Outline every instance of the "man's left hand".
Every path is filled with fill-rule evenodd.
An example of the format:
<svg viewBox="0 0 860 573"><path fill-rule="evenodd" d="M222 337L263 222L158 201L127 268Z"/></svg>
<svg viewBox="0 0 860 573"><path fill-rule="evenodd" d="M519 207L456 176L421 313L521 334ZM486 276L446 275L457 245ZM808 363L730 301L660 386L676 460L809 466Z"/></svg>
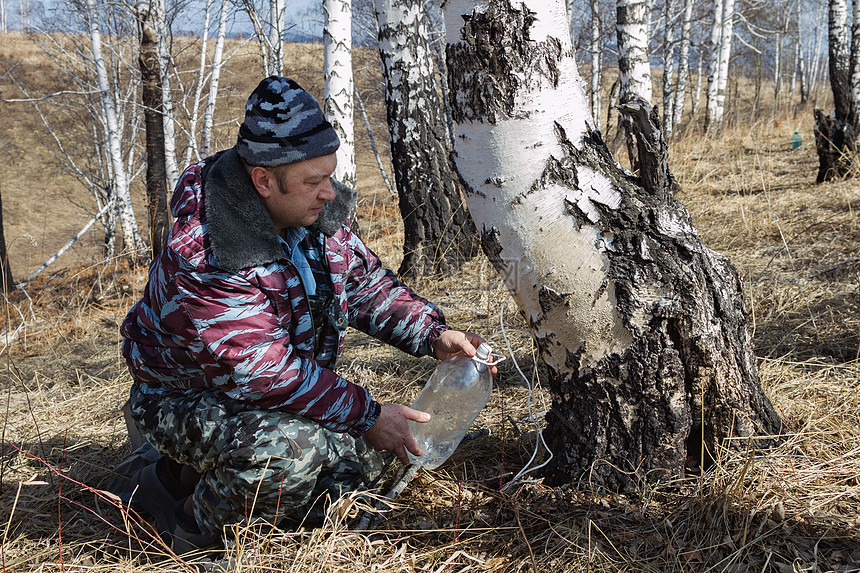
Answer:
<svg viewBox="0 0 860 573"><path fill-rule="evenodd" d="M450 357L459 354L464 354L471 357L476 354L478 346L486 341L482 337L474 333L466 331L451 330L447 330L440 335L433 343L432 345L436 358L440 360L445 360ZM497 375L497 370L495 366L490 367L492 375Z"/></svg>

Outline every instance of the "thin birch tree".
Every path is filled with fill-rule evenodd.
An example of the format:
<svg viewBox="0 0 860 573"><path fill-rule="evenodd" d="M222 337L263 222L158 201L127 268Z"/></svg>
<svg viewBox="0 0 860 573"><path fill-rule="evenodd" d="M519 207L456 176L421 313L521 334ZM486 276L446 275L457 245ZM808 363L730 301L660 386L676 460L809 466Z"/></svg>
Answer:
<svg viewBox="0 0 860 573"><path fill-rule="evenodd" d="M637 99L644 100L650 104L652 97L651 75L648 54L649 28L649 0L616 0L616 25L620 90L619 95L619 103L623 105ZM631 168L634 172L638 170L638 156L630 118L620 113L620 125L623 129Z"/></svg>
<svg viewBox="0 0 860 573"><path fill-rule="evenodd" d="M711 135L718 135L722 129L725 110L725 100L729 65L734 32L734 8L735 0L714 0L713 9L713 22L711 30L711 38L708 71L706 130Z"/></svg>
<svg viewBox="0 0 860 573"><path fill-rule="evenodd" d="M551 485L580 480L615 492L642 489L653 481L683 476L688 455L707 469L725 448L752 448L770 443L767 438L780 430L780 420L760 387L739 277L731 263L704 245L684 207L660 183L644 188L632 183L608 153L589 115L584 81L579 77L561 0L448 0L446 7L450 99L456 125L455 157L472 217L479 228L483 250L506 284L526 321L547 369L552 401L544 433L553 456L545 472Z"/></svg>
<svg viewBox="0 0 860 573"><path fill-rule="evenodd" d="M207 101L204 113L200 142L200 155L205 157L210 154L214 121L214 111L216 103L221 72L223 64L223 55L226 32L227 17L229 12L229 0L222 0L220 12L218 29L211 68Z"/></svg>
<svg viewBox="0 0 860 573"><path fill-rule="evenodd" d="M852 67L857 61L858 56L853 55L860 47L853 45L854 36L848 22L848 8L846 0L828 0L828 18L829 76L835 110L832 118L819 109L814 110L816 146L819 158L818 182L851 174L853 170L857 133L860 126L858 119L858 107L860 100L855 96L856 92ZM855 0L855 15L860 15L860 11L856 11L857 5Z"/></svg>
<svg viewBox="0 0 860 573"><path fill-rule="evenodd" d="M355 139L354 130L354 107L353 103L354 83L352 61L352 9L350 0L324 0L323 9L325 17L324 30L324 70L325 82L324 107L326 119L330 122L340 138L340 146L337 152L337 167L333 177L352 188L356 186Z"/></svg>
<svg viewBox="0 0 860 573"><path fill-rule="evenodd" d="M162 100L162 121L164 125L164 146L165 164L168 187L173 190L179 178L179 169L176 152L176 133L173 98L172 94L170 73L171 69L170 36L167 24L167 17L165 0L152 0L152 4L156 10L155 14L158 56L162 88L161 92Z"/></svg>
<svg viewBox="0 0 860 573"><path fill-rule="evenodd" d="M666 139L671 138L674 125L674 112L676 81L675 74L675 51L676 43L675 36L676 4L675 0L664 0L664 30L663 53L662 99L663 117L663 129Z"/></svg>
<svg viewBox="0 0 860 573"><path fill-rule="evenodd" d="M284 15L285 3L281 0L268 0L266 11L256 5L255 0L242 0L242 5L250 20L254 30L254 34L257 39L264 76L279 75L283 74L283 41L285 20Z"/></svg>
<svg viewBox="0 0 860 573"><path fill-rule="evenodd" d="M194 159L199 161L201 158L199 148L196 141L197 127L199 119L199 107L203 94L206 76L206 68L210 21L214 0L205 0L204 16L203 25L201 31L201 42L200 55L198 61L197 77L188 128L188 142L186 147L184 164L188 165Z"/></svg>
<svg viewBox="0 0 860 573"><path fill-rule="evenodd" d="M117 213L126 246L125 255L133 262L137 262L146 248L139 231L132 208L127 175L122 154L121 138L113 96L102 50L101 34L98 21L99 13L95 0L86 0L86 12L85 16L89 38L91 43L92 57L103 114L105 146L109 154L111 178L111 192L114 198Z"/></svg>
<svg viewBox="0 0 860 573"><path fill-rule="evenodd" d="M401 275L417 276L452 271L472 257L477 247L474 228L461 200L457 174L452 162L446 125L440 114L442 107L433 77L435 73L431 48L428 39L427 19L421 0L375 0L375 8L379 29L379 48L385 82L385 97L392 162L399 199L399 207L404 223L404 254L399 271Z"/></svg>
<svg viewBox="0 0 860 573"><path fill-rule="evenodd" d="M693 14L694 0L683 0L683 7L678 64L678 71L676 84L674 88L673 117L672 133L676 133L682 125L686 94L689 77L691 37Z"/></svg>

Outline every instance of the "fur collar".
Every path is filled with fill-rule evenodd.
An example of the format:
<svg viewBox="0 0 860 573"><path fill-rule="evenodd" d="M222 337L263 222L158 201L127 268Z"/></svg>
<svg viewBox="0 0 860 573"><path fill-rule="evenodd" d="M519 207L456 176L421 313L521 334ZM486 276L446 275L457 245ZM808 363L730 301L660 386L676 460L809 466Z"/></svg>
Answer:
<svg viewBox="0 0 860 573"><path fill-rule="evenodd" d="M218 265L227 270L236 270L269 263L282 258L284 254L274 226L248 175L234 147L221 154L205 167L201 175L203 183L203 208L208 224L212 250ZM311 228L331 236L345 224L356 200L356 190L331 178L337 198L328 202Z"/></svg>

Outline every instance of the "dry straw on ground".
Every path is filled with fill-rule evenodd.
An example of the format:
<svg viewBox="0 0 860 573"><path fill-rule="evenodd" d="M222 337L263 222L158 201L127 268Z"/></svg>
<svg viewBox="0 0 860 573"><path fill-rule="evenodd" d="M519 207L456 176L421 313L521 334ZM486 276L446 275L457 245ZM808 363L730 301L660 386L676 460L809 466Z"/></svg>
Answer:
<svg viewBox="0 0 860 573"><path fill-rule="evenodd" d="M679 198L688 205L707 244L731 257L742 274L752 315L763 386L785 421L784 442L771 452L722 453L718 464L705 474L647 487L637 498L592 489L585 478L571 488L551 489L530 477L507 490L501 488L531 457L535 435L528 420L527 390L510 361L502 366L493 398L476 423L491 430L491 436L464 444L444 467L415 478L376 532L365 536L348 530L363 502L345 498L333 507L325 528L284 532L261 524L232 533L240 571L405 571L722 571L743 572L860 571L860 266L857 243L860 191L855 180L814 185L816 159L811 143L811 114L732 128L714 141L690 133L673 145L671 164L683 187ZM105 485L113 465L129 453L119 409L131 383L119 353L118 326L145 282L145 271L113 263L59 269L40 277L6 304L0 328L18 335L7 349L2 341L3 442L0 450L0 562L3 571L90 571L165 572L190 570L158 544L134 515L125 515L94 490ZM537 387L531 408L540 415L550 398L540 387L541 371L519 317L485 258L478 258L454 276L421 282L417 290L442 306L452 324L489 335L497 349L513 354ZM383 401L410 402L433 368L432 359L413 359L354 332L340 373L368 387ZM400 219L379 180L362 188L364 230L370 244L395 268L399 257ZM507 349L499 329L499 308L504 308L511 349ZM792 152L789 135L798 129L807 139L803 146ZM369 175L375 162L364 154L362 168Z"/></svg>

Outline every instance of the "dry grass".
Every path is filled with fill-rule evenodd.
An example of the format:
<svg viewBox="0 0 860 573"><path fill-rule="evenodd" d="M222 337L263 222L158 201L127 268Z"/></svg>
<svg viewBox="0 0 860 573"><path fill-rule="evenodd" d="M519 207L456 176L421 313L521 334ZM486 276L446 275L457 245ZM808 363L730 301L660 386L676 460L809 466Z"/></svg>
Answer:
<svg viewBox="0 0 860 573"><path fill-rule="evenodd" d="M801 117L731 128L715 141L690 134L672 145L672 165L684 189L681 193L708 245L730 256L745 278L764 386L785 421L787 438L779 448L764 455L724 454L712 471L628 497L592 490L585 482L572 489L552 489L530 479L503 493L500 487L528 460L535 440L526 421L526 389L510 362L502 365L496 391L477 423L492 430L491 437L467 443L439 470L422 474L410 484L376 534L353 535L345 516L361 507L348 498L332 510L327 527L309 531L280 531L258 526L238 531L232 553L242 556L240 571L511 571L722 571L743 572L860 571L860 266L857 247L859 192L856 181L813 185L817 163L811 143L811 111ZM119 412L130 382L119 353L117 327L144 285L145 273L116 263L75 265L42 276L5 306L2 327L19 335L2 355L3 439L0 454L0 559L3 571L188 571L153 541L151 534L90 489L104 487L112 466L129 452ZM499 309L505 306L505 327L515 330L524 327L487 262L479 258L457 275L416 285L421 293L440 304L453 324L490 335L497 348L505 348L499 330ZM411 401L434 366L432 359L415 360L354 332L340 372L371 389L381 400ZM391 267L399 262L402 231L396 204L387 197L372 158L364 151L359 159L365 237ZM512 331L512 351L525 372L539 376L528 337ZM4 175L3 200L25 201ZM545 411L548 395L538 387L533 410ZM791 152L790 135L799 129L805 145ZM235 75L235 93L251 89ZM21 156L21 173L33 171Z"/></svg>

